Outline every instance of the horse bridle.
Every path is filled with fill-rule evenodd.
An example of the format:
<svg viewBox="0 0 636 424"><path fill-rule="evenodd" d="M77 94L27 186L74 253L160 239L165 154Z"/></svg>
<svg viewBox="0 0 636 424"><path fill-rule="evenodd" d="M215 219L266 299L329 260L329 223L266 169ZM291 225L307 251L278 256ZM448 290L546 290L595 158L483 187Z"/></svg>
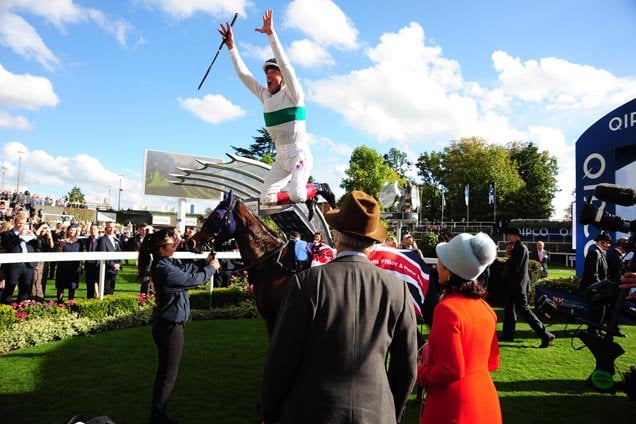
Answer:
<svg viewBox="0 0 636 424"><path fill-rule="evenodd" d="M232 205L228 203L223 207L215 209L212 213L210 217L220 216L219 222L212 231L207 227L211 219L205 221L202 228L208 233L208 237L203 243L210 243L210 239L215 241L221 237L227 235L226 239L229 239L229 236L233 234L233 228L230 232L230 227L235 227L235 223L231 219L233 216ZM226 230L227 234L223 234ZM225 212L222 215L221 211Z"/></svg>
<svg viewBox="0 0 636 424"><path fill-rule="evenodd" d="M208 243L212 240L216 240L220 238L222 240L227 240L234 234L236 225L233 218L233 206L229 202L225 204L221 204L212 212L211 217L220 216L218 223L212 231L208 227L210 220L206 220L202 228L210 235L203 243ZM282 262L282 255L285 248L289 244L289 240L271 252L267 252L254 263L235 272L248 271L255 268L276 255L275 265L279 267L284 271L290 274L295 274L297 270L285 266Z"/></svg>

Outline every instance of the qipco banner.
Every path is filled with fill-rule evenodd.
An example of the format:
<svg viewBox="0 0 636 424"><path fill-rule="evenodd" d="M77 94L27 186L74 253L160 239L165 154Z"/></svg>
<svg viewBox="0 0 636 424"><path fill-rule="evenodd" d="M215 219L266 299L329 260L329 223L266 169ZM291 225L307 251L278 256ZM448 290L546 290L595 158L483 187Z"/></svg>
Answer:
<svg viewBox="0 0 636 424"><path fill-rule="evenodd" d="M601 201L594 196L596 185L603 183L615 184L636 189L636 98L604 116L583 133L576 143L576 210L578 215L573 218L577 220L576 229L576 270L578 275L583 274L584 259L589 247L595 243L594 239L601 230L592 225L584 225L580 222L586 196L592 199L591 205L598 209L599 215L605 212L620 216L627 221L635 219L634 206L618 206L612 203ZM623 233L610 233L614 240Z"/></svg>

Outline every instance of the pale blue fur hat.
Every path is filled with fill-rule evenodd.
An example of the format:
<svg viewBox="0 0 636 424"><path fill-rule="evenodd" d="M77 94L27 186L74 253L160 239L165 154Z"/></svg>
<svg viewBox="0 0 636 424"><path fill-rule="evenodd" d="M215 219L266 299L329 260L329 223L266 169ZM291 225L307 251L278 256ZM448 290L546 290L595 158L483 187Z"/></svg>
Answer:
<svg viewBox="0 0 636 424"><path fill-rule="evenodd" d="M473 236L467 233L462 233L456 236L448 243L441 243L436 246L436 251L438 258L445 267L449 269L452 273L466 280L474 280L496 259L497 249L495 243L487 234L481 232Z"/></svg>

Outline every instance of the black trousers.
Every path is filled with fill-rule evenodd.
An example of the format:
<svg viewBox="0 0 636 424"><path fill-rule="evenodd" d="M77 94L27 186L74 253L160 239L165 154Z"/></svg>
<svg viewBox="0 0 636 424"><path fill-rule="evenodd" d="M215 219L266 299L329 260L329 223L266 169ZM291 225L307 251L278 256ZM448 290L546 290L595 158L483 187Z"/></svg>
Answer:
<svg viewBox="0 0 636 424"><path fill-rule="evenodd" d="M158 362L153 390L151 406L151 413L150 424L163 423L163 419L167 416L167 408L169 399L177 379L184 342L184 324L154 322L152 328L152 332L154 341L157 347L158 357Z"/></svg>
<svg viewBox="0 0 636 424"><path fill-rule="evenodd" d="M113 294L115 290L115 286L117 275L117 273L110 272L106 272L105 274L104 287L104 294Z"/></svg>
<svg viewBox="0 0 636 424"><path fill-rule="evenodd" d="M5 267L5 287L0 298L1 303L7 303L10 301L17 284L18 287L18 293L17 302L19 303L29 298L31 284L33 277L33 268L24 263L15 263Z"/></svg>
<svg viewBox="0 0 636 424"><path fill-rule="evenodd" d="M503 331L503 337L505 338L514 339L517 316L518 311L524 319L542 340L548 338L548 333L544 325L532 311L527 302L527 296L525 292L517 291L515 292L507 292L505 296Z"/></svg>
<svg viewBox="0 0 636 424"><path fill-rule="evenodd" d="M87 293L87 299L99 297L96 290L96 286L99 280L99 262L95 263L91 263L87 261L85 263L85 273Z"/></svg>

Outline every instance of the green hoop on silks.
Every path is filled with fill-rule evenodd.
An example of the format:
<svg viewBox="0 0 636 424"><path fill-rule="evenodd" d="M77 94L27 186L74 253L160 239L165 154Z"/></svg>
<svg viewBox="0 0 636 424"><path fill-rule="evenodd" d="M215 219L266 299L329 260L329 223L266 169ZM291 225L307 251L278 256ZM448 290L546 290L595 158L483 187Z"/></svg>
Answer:
<svg viewBox="0 0 636 424"><path fill-rule="evenodd" d="M615 392L613 374L605 370L599 369L595 369L589 377L588 381L597 389L606 392Z"/></svg>

